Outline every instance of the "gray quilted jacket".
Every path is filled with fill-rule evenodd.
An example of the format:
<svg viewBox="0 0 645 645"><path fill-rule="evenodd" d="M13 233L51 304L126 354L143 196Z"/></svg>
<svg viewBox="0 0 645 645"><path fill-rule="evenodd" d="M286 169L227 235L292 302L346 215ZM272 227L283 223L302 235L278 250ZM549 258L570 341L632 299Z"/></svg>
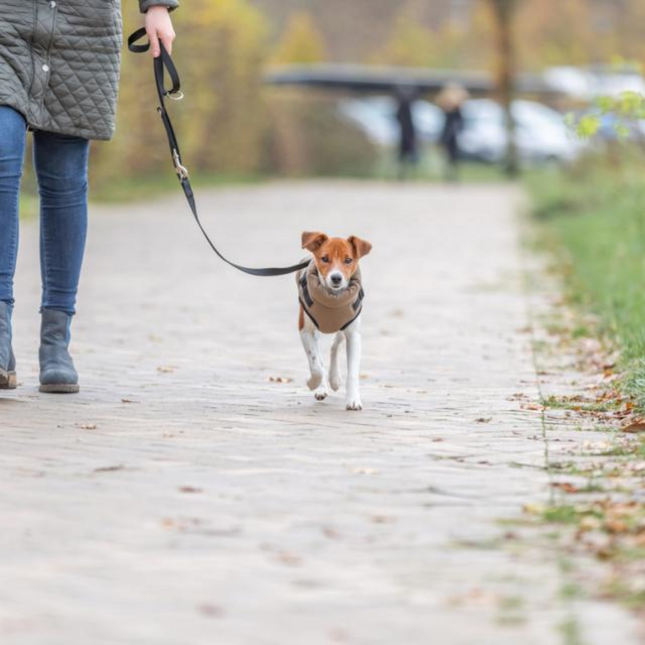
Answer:
<svg viewBox="0 0 645 645"><path fill-rule="evenodd" d="M114 133L122 38L122 25L119 0L0 0L0 105L9 106L22 113L32 128L90 139L110 139ZM142 13L155 4L175 8L178 0L138 0Z"/></svg>

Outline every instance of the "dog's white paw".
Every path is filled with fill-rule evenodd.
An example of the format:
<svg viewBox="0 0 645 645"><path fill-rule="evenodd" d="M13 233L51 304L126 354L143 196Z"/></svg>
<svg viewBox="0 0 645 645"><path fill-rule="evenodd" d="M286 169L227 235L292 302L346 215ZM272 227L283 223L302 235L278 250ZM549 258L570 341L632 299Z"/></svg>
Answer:
<svg viewBox="0 0 645 645"><path fill-rule="evenodd" d="M314 393L315 398L319 401L323 401L328 397L329 393L329 392L325 386L318 388Z"/></svg>
<svg viewBox="0 0 645 645"><path fill-rule="evenodd" d="M359 396L355 396L347 399L346 410L351 411L359 411L363 409L362 401Z"/></svg>
<svg viewBox="0 0 645 645"><path fill-rule="evenodd" d="M329 385L333 391L338 391L340 387L342 382L341 375L339 371L330 371L329 378Z"/></svg>
<svg viewBox="0 0 645 645"><path fill-rule="evenodd" d="M323 381L324 376L322 372L320 373L314 373L312 372L311 376L307 381L307 385L309 389L313 391L320 387Z"/></svg>

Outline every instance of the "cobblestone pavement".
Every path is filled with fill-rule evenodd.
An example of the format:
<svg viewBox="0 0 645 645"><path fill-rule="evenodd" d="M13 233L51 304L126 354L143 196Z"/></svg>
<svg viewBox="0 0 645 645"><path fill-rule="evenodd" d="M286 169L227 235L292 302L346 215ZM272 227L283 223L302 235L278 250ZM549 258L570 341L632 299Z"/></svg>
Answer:
<svg viewBox="0 0 645 645"><path fill-rule="evenodd" d="M540 415L520 408L521 395L537 398L522 282L522 257L514 213L519 194L505 187L449 188L338 182L280 184L203 193L201 204L209 229L235 259L260 265L298 260L301 229L366 237L375 247L363 264L366 289L362 375L363 413L348 413L339 394L319 404L305 387L306 364L296 329L296 292L293 278L257 279L238 274L212 257L178 196L155 204L94 208L90 244L74 338L75 359L82 376L82 394L65 398L37 393L38 275L36 226L23 226L15 320L20 389L0 395L0 641L5 645L320 645L456 645L636 642L630 617L607 603L561 600L563 582L556 552L497 548L507 528L499 519L519 517L523 504L548 500L544 434ZM573 623L583 640L571 640Z"/></svg>

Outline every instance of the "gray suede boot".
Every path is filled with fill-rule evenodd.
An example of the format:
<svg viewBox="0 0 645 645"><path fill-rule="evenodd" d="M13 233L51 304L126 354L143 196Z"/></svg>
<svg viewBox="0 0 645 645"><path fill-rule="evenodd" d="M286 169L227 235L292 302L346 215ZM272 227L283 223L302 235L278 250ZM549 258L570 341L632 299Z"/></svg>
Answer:
<svg viewBox="0 0 645 645"><path fill-rule="evenodd" d="M0 389L14 389L17 387L16 364L12 348L12 330L11 323L12 307L3 301L0 301Z"/></svg>
<svg viewBox="0 0 645 645"><path fill-rule="evenodd" d="M51 309L42 309L41 344L39 352L40 370L40 391L48 393L75 393L79 392L78 375L68 350L70 339L70 329L72 316L64 312Z"/></svg>

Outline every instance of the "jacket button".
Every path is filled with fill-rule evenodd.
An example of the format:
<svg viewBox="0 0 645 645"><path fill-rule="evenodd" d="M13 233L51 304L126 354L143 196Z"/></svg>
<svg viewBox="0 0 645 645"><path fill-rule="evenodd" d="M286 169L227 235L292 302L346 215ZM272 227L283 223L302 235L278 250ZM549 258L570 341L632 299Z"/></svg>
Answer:
<svg viewBox="0 0 645 645"><path fill-rule="evenodd" d="M42 66L42 70L45 72L47 72L51 69L50 68L47 64L43 64Z"/></svg>

